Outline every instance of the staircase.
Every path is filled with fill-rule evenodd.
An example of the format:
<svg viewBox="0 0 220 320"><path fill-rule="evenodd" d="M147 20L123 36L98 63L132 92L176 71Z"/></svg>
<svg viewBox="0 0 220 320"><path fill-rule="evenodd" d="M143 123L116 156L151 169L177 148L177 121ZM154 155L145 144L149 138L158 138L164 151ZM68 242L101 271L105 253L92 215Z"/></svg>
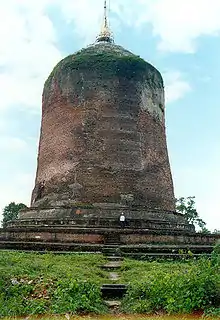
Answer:
<svg viewBox="0 0 220 320"><path fill-rule="evenodd" d="M102 284L101 290L103 298L113 299L113 297L115 302L115 298L123 298L123 297L127 291L127 286L124 284L104 284L103 286Z"/></svg>
<svg viewBox="0 0 220 320"><path fill-rule="evenodd" d="M115 314L120 312L121 300L123 298L127 291L127 286L126 284L116 283L114 283L120 281L120 276L118 272L120 271L122 263L123 258L120 256L108 254L106 256L108 260L108 262L100 267L108 271L109 271L109 278L110 282L101 286L101 292L106 304L108 307L110 312Z"/></svg>
<svg viewBox="0 0 220 320"><path fill-rule="evenodd" d="M109 232L111 233L107 233L105 236L105 244L108 245L119 245L120 243L120 233Z"/></svg>

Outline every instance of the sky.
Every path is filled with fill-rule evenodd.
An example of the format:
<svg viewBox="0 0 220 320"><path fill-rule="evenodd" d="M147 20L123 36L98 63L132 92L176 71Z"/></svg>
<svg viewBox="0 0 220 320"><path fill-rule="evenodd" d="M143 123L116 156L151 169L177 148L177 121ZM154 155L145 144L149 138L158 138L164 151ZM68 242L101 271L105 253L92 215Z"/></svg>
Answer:
<svg viewBox="0 0 220 320"><path fill-rule="evenodd" d="M176 197L195 196L197 210L210 230L220 229L220 121L220 0L111 0L109 14L110 22L116 42L154 65L162 74L165 80L166 102L166 126L168 147ZM44 82L57 62L66 56L94 42L102 21L103 0L0 0L0 210L12 201L30 204L30 198L34 183L36 168L38 143L41 118L41 99Z"/></svg>

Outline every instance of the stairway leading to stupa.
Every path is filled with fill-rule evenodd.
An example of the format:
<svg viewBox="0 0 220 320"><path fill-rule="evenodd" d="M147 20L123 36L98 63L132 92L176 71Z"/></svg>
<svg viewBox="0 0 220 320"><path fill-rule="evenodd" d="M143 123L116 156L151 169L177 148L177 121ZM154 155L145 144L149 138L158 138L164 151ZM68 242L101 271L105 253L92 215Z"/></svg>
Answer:
<svg viewBox="0 0 220 320"><path fill-rule="evenodd" d="M112 232L105 235L105 244L108 245L115 245L120 244L120 234L115 232Z"/></svg>
<svg viewBox="0 0 220 320"><path fill-rule="evenodd" d="M109 271L109 283L105 284L104 283L101 287L102 296L105 301L105 302L108 307L110 312L115 314L120 312L121 300L123 298L127 291L127 284L119 283L120 279L120 272L122 264L123 259L121 256L113 255L115 256L109 255L106 256L108 262L101 266L100 267L105 270Z"/></svg>

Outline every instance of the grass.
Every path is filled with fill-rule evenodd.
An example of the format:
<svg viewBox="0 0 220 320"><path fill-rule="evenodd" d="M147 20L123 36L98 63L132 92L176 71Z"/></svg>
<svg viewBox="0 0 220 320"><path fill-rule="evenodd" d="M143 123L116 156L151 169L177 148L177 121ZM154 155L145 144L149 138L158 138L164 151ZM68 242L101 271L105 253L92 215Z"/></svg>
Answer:
<svg viewBox="0 0 220 320"><path fill-rule="evenodd" d="M100 284L109 283L108 272L99 267L107 261L104 256L97 254L56 254L48 253L42 254L5 251L0 251L0 317L15 316L54 314L103 314L108 312L101 295ZM180 262L174 261L149 262L124 259L120 272L120 283L128 283L128 293L122 301L121 312L128 314L138 314L134 316L124 316L118 319L188 319L185 317L144 317L139 314L194 314L193 319L198 318L199 313L194 313L203 311L213 319L220 315L220 282L219 257L218 253L213 253L211 259L203 258L199 260L184 261ZM79 319L94 319L107 320L112 318L107 316L99 318L93 316ZM42 316L42 319L49 319L49 316ZM65 319L61 316L54 319Z"/></svg>
<svg viewBox="0 0 220 320"><path fill-rule="evenodd" d="M40 320L38 319L47 320L65 320L67 319L72 320L70 319L77 320L116 320L114 319L123 320L193 320L197 319L197 320L201 319L206 320L211 320L218 319L213 317L205 318L199 315L187 315L179 316L181 315L175 316L159 316L133 315L115 315L95 316L93 315L81 317L79 316L73 316L66 314L67 315L57 316L43 316L39 318L40 317L28 317L28 320ZM27 320L27 317L21 317L19 318L3 318L3 320L10 320L14 319Z"/></svg>
<svg viewBox="0 0 220 320"><path fill-rule="evenodd" d="M213 253L211 260L204 257L199 260L194 260L179 262L147 262L130 260L126 259L123 264L122 269L121 278L124 282L129 284L128 292L123 301L123 310L130 313L150 313L164 311L170 313L189 314L195 311L203 311L213 315L220 315L220 272L219 255Z"/></svg>
<svg viewBox="0 0 220 320"><path fill-rule="evenodd" d="M20 316L30 314L61 314L66 312L77 313L87 312L102 313L107 311L101 296L100 284L106 280L107 273L99 268L100 264L103 264L105 260L103 256L92 254L71 254L57 255L49 253L45 254L14 252L6 252L0 251L0 316Z"/></svg>
<svg viewBox="0 0 220 320"><path fill-rule="evenodd" d="M130 283L135 281L136 280L144 281L148 279L156 272L162 271L164 273L168 273L178 271L182 273L186 273L187 271L193 267L197 267L198 266L197 261L195 262L191 260L175 261L167 261L165 260L161 262L155 261L150 262L146 261L141 261L129 259L124 259L121 272L121 281L126 283Z"/></svg>
<svg viewBox="0 0 220 320"><path fill-rule="evenodd" d="M107 273L99 268L100 265L104 263L105 259L102 255L94 254L62 254L58 255L50 253L44 254L31 253L0 251L0 276L9 279L17 278L21 279L24 278L27 280L39 279L40 278L45 280L50 279L54 280L63 279L87 280L91 280L96 283L99 284L103 282L107 279Z"/></svg>

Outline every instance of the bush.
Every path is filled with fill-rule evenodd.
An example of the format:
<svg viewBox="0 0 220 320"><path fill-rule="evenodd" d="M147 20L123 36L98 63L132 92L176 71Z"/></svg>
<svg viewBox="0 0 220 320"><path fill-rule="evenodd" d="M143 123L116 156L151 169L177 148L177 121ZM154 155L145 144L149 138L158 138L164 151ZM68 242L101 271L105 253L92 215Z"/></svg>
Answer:
<svg viewBox="0 0 220 320"><path fill-rule="evenodd" d="M138 281L131 283L126 296L123 302L124 311L140 313L149 313L162 310L171 313L190 313L197 310L206 310L211 307L215 307L219 306L219 264L210 260L204 258L199 261L193 262L183 269L174 268L172 271L172 265L170 265L170 270L159 268L153 270L152 269L145 281Z"/></svg>
<svg viewBox="0 0 220 320"><path fill-rule="evenodd" d="M67 312L76 313L82 313L89 312L100 313L106 310L102 300L101 295L100 287L95 284L91 282L85 282L87 281L80 282L75 280L70 282L68 281L63 282L59 282L57 287L52 297L51 310L52 313L63 313Z"/></svg>
<svg viewBox="0 0 220 320"><path fill-rule="evenodd" d="M210 317L216 317L220 318L220 307L216 308L214 307L212 307L210 308L205 311L205 316L207 316L210 320Z"/></svg>
<svg viewBox="0 0 220 320"><path fill-rule="evenodd" d="M47 301L42 299L32 299L32 295L35 289L33 285L26 283L21 283L16 280L12 279L12 281L8 281L6 282L1 279L0 284L0 316L16 316L30 314L38 314L43 313L47 311Z"/></svg>
<svg viewBox="0 0 220 320"><path fill-rule="evenodd" d="M3 286L3 281L1 281L0 296L0 316L19 316L31 314L60 313L70 312L73 313L85 313L90 312L101 313L105 311L105 307L101 295L100 287L96 284L89 282L84 282L75 280L71 281L60 281L56 283L52 283L50 287L46 284L38 280L38 283L30 284L21 282L14 280L16 282L10 283L5 283Z"/></svg>

